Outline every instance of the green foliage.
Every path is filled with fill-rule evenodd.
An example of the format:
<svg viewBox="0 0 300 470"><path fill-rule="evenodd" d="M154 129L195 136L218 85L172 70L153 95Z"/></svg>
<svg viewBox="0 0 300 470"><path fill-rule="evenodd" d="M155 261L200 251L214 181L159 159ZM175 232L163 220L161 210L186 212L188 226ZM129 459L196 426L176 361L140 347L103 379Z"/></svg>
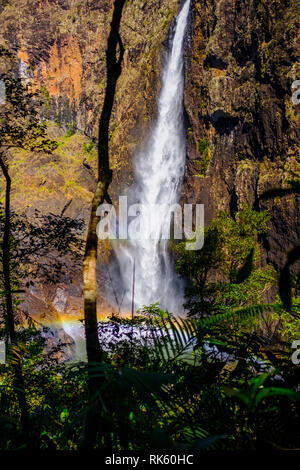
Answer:
<svg viewBox="0 0 300 470"><path fill-rule="evenodd" d="M95 145L93 141L91 139L88 144L84 144L84 148L87 153L92 153L95 148Z"/></svg>
<svg viewBox="0 0 300 470"><path fill-rule="evenodd" d="M211 152L210 150L208 141L205 139L202 139L198 140L198 150L202 157L202 159L198 164L198 168L199 172L198 176L203 177L204 177L209 166L210 161L211 157Z"/></svg>
<svg viewBox="0 0 300 470"><path fill-rule="evenodd" d="M227 311L233 308L261 303L263 293L266 288L274 283L274 272L270 266L262 269L258 266L259 258L259 250L258 237L266 231L269 218L268 212L257 212L252 210L247 206L243 206L237 214L235 220L226 212L222 212L205 230L205 242L202 250L190 251L185 249L185 243L178 244L175 248L177 255L176 269L178 273L190 280L190 285L186 290L187 308L191 315L201 315L214 314Z"/></svg>
<svg viewBox="0 0 300 470"><path fill-rule="evenodd" d="M202 154L206 152L209 147L208 141L205 139L200 139L198 142L198 149L200 154Z"/></svg>
<svg viewBox="0 0 300 470"><path fill-rule="evenodd" d="M146 325L153 330L153 342L137 348L129 341L131 352L122 345L107 356L106 362L88 365L84 363L70 364L56 361L62 346L45 350L45 340L34 326L19 332L19 351L22 356L26 390L29 402L31 425L37 448L45 450L78 450L84 431L84 420L88 401L87 376L101 378L95 404L99 418L99 430L95 449L133 450L162 449L178 450L182 449L243 450L263 448L275 449L279 446L290 448L297 447L300 439L298 421L300 416L299 392L294 391L298 380L284 346L281 350L265 352L263 338L255 332L241 332L240 319L259 315L266 310L266 305L234 311L228 324L229 314L199 319L178 319L160 309L158 304L143 308L134 320L119 319L119 324ZM0 449L15 449L22 446L19 413L14 389L11 365L8 358L7 365L0 365Z"/></svg>
<svg viewBox="0 0 300 470"><path fill-rule="evenodd" d="M71 123L68 130L66 134L67 139L68 138L75 134L77 128L76 123Z"/></svg>
<svg viewBox="0 0 300 470"><path fill-rule="evenodd" d="M225 391L227 395L235 397L241 401L248 409L250 412L254 412L264 399L274 396L285 396L292 400L297 401L300 399L300 395L293 391L285 388L279 387L264 387L265 380L271 375L267 373L266 374L262 374L249 380L249 384L248 387L240 390L235 388L226 388Z"/></svg>
<svg viewBox="0 0 300 470"><path fill-rule="evenodd" d="M0 107L0 137L2 149L2 153L6 153L8 149L15 147L32 150L51 152L57 148L57 142L46 138L46 134L47 124L40 122L37 109L41 104L38 94L32 93L28 89L19 78L15 78L14 68L15 64L14 60L6 50L2 48L0 50L0 79L4 81L6 89L6 103Z"/></svg>
<svg viewBox="0 0 300 470"><path fill-rule="evenodd" d="M295 340L299 340L300 336L300 314L299 316L300 308L300 298L298 297L294 299L293 305L290 311L288 311L284 308L278 309L272 313L272 320L276 325L278 332L283 339L287 342L291 344Z"/></svg>

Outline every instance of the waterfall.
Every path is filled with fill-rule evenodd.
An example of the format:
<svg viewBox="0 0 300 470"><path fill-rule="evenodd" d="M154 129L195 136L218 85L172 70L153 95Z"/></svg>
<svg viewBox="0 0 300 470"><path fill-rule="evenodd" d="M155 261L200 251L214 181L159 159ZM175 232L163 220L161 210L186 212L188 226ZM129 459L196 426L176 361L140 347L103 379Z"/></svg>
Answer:
<svg viewBox="0 0 300 470"><path fill-rule="evenodd" d="M116 250L124 290L122 309L130 311L133 292L133 274L135 271L134 296L134 309L159 301L161 307L175 313L182 309L183 289L182 284L175 273L174 264L168 250L168 241L164 235L167 226L169 230L169 207L178 202L185 167L186 151L186 139L183 121L183 99L184 87L183 54L185 32L188 20L190 5L190 0L186 0L177 18L174 34L164 66L161 79L162 85L158 101L158 111L157 118L143 149L135 160L135 177L136 185L129 192L130 204L135 203L148 207L147 211L128 215L136 215L136 221L139 225L139 236L137 240L129 234L129 240L119 246ZM158 204L162 205L159 210L153 206Z"/></svg>

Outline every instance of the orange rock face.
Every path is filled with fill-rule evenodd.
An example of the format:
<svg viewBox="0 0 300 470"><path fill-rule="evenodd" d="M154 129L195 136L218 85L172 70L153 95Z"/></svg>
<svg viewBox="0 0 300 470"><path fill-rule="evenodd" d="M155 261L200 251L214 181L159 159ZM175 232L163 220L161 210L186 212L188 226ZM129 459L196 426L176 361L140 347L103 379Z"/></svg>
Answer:
<svg viewBox="0 0 300 470"><path fill-rule="evenodd" d="M19 50L18 55L19 59L23 61L28 67L29 64L29 57L27 52L25 48L23 47Z"/></svg>
<svg viewBox="0 0 300 470"><path fill-rule="evenodd" d="M49 61L44 60L40 63L38 68L35 72L35 77L39 83L43 83L46 87L51 97L54 97L61 94L65 94L78 103L81 90L81 83L83 72L81 51L77 39L71 35L66 38L64 42L60 41L59 45L56 41L49 51Z"/></svg>

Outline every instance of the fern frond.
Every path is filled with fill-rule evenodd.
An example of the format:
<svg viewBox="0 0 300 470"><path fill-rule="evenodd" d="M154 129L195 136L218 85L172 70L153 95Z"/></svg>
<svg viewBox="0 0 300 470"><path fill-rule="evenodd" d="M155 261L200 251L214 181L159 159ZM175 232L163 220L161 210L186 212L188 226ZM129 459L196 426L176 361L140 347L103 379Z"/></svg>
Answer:
<svg viewBox="0 0 300 470"><path fill-rule="evenodd" d="M180 318L175 318L169 315L165 318L157 318L151 319L151 333L155 347L155 351L160 360L164 362L174 361L177 358L183 355L191 346L197 335L197 321L192 319L187 320Z"/></svg>
<svg viewBox="0 0 300 470"><path fill-rule="evenodd" d="M157 356L164 364L175 360L184 355L193 345L200 331L219 324L230 321L239 321L259 316L264 313L281 309L283 307L278 304L261 304L237 309L229 312L207 317L201 319L181 318L175 318L169 315L167 319L163 318L156 318L151 320L151 332L154 344L154 349Z"/></svg>

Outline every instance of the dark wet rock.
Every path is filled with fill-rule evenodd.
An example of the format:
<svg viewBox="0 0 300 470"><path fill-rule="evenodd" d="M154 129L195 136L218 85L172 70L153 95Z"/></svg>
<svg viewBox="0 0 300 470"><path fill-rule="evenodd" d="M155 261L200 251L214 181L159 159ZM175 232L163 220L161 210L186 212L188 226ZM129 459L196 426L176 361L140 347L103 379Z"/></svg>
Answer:
<svg viewBox="0 0 300 470"><path fill-rule="evenodd" d="M188 145L188 158L183 201L204 203L206 224L221 210L227 209L233 214L244 202L259 210L267 208L271 211L270 229L264 241L264 255L261 263L271 262L278 268L285 262L286 252L299 242L300 230L299 196L291 196L284 199L261 203L259 197L267 188L285 185L289 179L300 178L299 141L299 118L300 106L293 105L291 87L294 80L299 79L300 68L297 64L297 31L299 26L297 16L297 1L271 0L267 2L252 0L241 2L237 0L209 0L205 2L194 2L193 45L188 51L190 66L186 73L185 105L189 130ZM204 142L209 150L209 158L201 153L199 142ZM204 170L202 163L204 156L208 161Z"/></svg>

